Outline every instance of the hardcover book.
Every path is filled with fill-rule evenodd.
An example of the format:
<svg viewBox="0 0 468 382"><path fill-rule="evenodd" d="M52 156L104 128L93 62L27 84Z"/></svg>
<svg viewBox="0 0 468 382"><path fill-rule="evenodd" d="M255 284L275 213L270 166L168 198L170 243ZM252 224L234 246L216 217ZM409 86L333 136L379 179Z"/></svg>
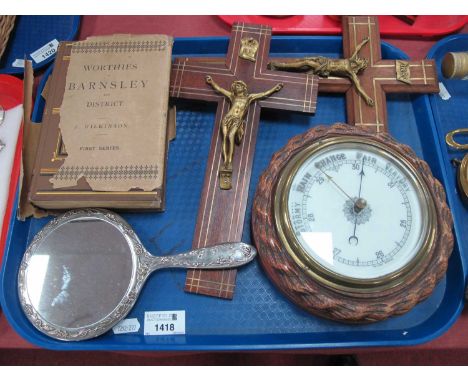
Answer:
<svg viewBox="0 0 468 382"><path fill-rule="evenodd" d="M164 35L114 36L98 37L76 42L60 42L53 72L49 80L38 151L34 167L30 198L32 204L45 209L63 209L83 207L99 207L125 209L164 209L165 174L168 145L168 109L172 38Z"/></svg>

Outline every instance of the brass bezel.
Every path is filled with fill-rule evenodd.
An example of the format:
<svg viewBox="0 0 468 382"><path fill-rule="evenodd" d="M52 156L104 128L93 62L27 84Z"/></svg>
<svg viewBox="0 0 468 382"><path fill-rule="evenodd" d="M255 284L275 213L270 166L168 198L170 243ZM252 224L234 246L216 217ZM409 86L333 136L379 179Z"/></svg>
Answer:
<svg viewBox="0 0 468 382"><path fill-rule="evenodd" d="M285 249L297 265L305 271L312 279L329 288L351 294L365 294L381 292L401 285L415 270L435 243L437 218L434 200L426 183L417 170L403 154L392 149L380 142L368 138L353 136L341 136L321 139L295 154L281 171L278 181L274 190L274 208L275 224L278 236ZM360 145L364 144L380 155L390 158L408 173L409 177L418 193L418 197L422 206L427 205L427 210L422 212L425 225L421 237L425 236L417 253L405 266L391 273L378 278L366 279L361 279L344 276L336 273L324 267L307 254L296 238L293 232L287 206L291 184L297 172L301 166L309 157L318 152L342 143L350 145Z"/></svg>
<svg viewBox="0 0 468 382"><path fill-rule="evenodd" d="M466 154L462 160L458 169L457 177L461 194L461 197L464 203L468 204L468 154Z"/></svg>

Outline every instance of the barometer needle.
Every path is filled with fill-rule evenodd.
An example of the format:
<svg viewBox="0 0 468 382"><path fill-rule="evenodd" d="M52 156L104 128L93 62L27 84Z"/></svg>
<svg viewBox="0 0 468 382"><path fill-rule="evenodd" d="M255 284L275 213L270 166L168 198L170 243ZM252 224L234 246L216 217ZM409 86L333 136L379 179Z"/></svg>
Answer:
<svg viewBox="0 0 468 382"><path fill-rule="evenodd" d="M361 172L359 173L360 175L360 183L359 187L358 200L361 196L362 182L363 177L365 174L363 169L364 163L364 158L362 161L361 168Z"/></svg>
<svg viewBox="0 0 468 382"><path fill-rule="evenodd" d="M363 169L364 163L364 157L361 164L361 170L359 174L360 176L360 181L359 188L358 197L354 206L355 219L354 222L354 228L353 235L348 239L349 243L353 242L357 243L354 245L358 245L359 240L356 235L357 222L358 212L359 214L366 205L366 203L362 198L361 200L362 183L363 177L365 174Z"/></svg>
<svg viewBox="0 0 468 382"><path fill-rule="evenodd" d="M348 195L333 179L330 175L326 174L320 167L316 166L327 178L330 181L335 184L336 187L347 197L353 202L354 205L355 201L355 200Z"/></svg>

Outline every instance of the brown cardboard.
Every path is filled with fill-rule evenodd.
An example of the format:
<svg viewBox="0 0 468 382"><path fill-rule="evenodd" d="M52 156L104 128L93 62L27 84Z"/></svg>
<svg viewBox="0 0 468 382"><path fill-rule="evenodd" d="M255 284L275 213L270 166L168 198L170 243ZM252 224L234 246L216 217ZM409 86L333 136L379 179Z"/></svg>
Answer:
<svg viewBox="0 0 468 382"><path fill-rule="evenodd" d="M19 183L20 193L19 204L17 212L17 218L22 221L31 216L39 218L47 215L46 212L32 205L29 200L28 195L32 179L32 175L39 137L40 133L41 125L31 122L31 118L33 85L34 78L31 61L25 59L23 87L23 106L24 114L23 118L22 157L21 169Z"/></svg>

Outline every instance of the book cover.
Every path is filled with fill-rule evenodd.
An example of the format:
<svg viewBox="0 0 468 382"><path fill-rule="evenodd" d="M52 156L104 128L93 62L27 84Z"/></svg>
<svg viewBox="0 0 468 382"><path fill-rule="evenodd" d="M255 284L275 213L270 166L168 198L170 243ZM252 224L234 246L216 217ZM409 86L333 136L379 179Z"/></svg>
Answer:
<svg viewBox="0 0 468 382"><path fill-rule="evenodd" d="M39 207L47 209L64 209L82 207L100 207L126 209L164 209L165 172L168 146L167 124L172 38L164 35L140 35L136 36L110 36L60 44L53 72L50 79L42 125L38 152L35 163L30 198L31 202Z"/></svg>

